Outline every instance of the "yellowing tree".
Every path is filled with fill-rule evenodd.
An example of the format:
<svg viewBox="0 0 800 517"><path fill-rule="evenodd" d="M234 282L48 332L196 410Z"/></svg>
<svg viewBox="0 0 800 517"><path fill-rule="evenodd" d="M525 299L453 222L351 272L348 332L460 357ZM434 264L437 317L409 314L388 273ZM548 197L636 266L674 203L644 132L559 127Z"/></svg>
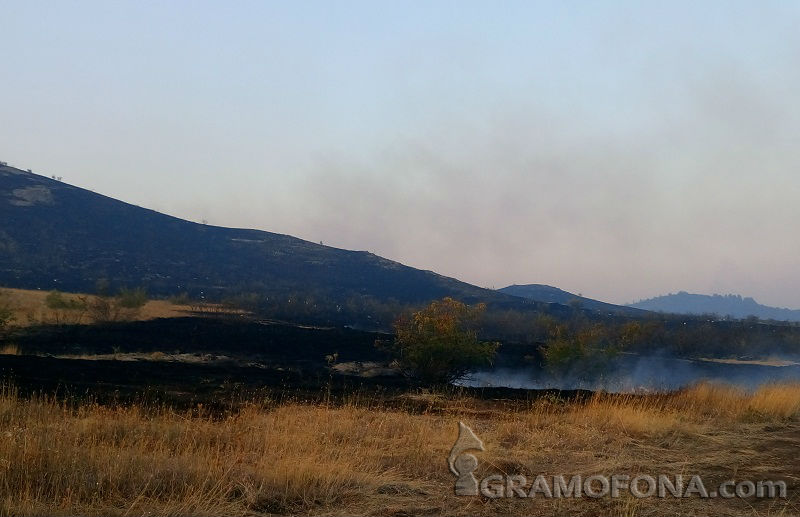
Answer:
<svg viewBox="0 0 800 517"><path fill-rule="evenodd" d="M409 316L398 318L394 324L396 338L388 348L396 357L398 365L406 375L424 384L443 384L452 382L461 378L471 371L491 364L499 344L495 342L483 342L478 340L476 325L480 316L485 309L485 303L470 307L450 297L442 300L433 302L426 308Z"/></svg>

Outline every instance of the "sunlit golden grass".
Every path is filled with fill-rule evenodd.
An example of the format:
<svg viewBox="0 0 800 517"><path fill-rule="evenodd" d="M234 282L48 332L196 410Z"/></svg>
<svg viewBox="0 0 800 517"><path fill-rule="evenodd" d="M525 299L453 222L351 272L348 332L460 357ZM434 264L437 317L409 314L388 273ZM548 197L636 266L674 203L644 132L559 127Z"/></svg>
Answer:
<svg viewBox="0 0 800 517"><path fill-rule="evenodd" d="M334 406L258 401L224 415L211 415L202 409L176 410L135 405L108 407L93 404L71 405L40 397L24 398L7 386L0 394L0 514L173 515L322 514L354 515L433 514L666 514L797 513L793 500L763 503L737 500L525 500L489 500L455 497L445 459L455 439L459 419L467 422L486 444L478 473L507 472L559 474L633 472L698 473L716 478L770 475L787 478L797 476L798 420L800 416L800 384L768 385L753 393L725 386L701 385L669 395L599 395L583 401L540 400L498 403L446 395L409 397L413 404L375 399ZM768 447L769 454L746 452L754 443L769 446L771 440L786 447ZM418 402L427 398L431 404L420 412Z"/></svg>
<svg viewBox="0 0 800 517"><path fill-rule="evenodd" d="M67 324L90 323L91 319L85 311L75 310L58 310L49 308L45 302L49 291L1 288L0 300L12 310L14 326L26 326L38 324L67 323ZM166 300L148 300L144 307L136 312L133 319L140 320L147 320L161 318L186 316L191 314L191 307L187 305L178 305ZM65 300L70 301L79 301L88 295L77 293L63 293Z"/></svg>
<svg viewBox="0 0 800 517"><path fill-rule="evenodd" d="M779 384L766 384L751 394L741 388L729 385L710 383L702 383L680 393L676 398L676 405L689 412L696 412L706 415L721 415L739 419L786 419L794 417L800 412L800 384L783 383Z"/></svg>
<svg viewBox="0 0 800 517"><path fill-rule="evenodd" d="M764 386L748 399L747 404L748 409L757 413L769 416L786 419L794 417L800 413L800 385L779 385L777 384Z"/></svg>

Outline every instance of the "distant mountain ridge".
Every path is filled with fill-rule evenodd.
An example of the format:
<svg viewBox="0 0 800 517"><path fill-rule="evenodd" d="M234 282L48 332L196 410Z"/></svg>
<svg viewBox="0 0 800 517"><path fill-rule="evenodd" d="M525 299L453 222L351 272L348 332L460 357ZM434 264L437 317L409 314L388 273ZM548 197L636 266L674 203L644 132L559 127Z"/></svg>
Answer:
<svg viewBox="0 0 800 517"><path fill-rule="evenodd" d="M227 228L195 223L136 206L52 179L0 164L0 286L36 289L93 292L98 279L108 281L112 288L142 286L155 295L187 294L216 299L232 293L252 292L285 297L287 293L301 292L310 296L344 302L352 295L404 303L417 303L447 296L456 297L468 303L479 301L519 305L519 299L431 272L417 269L362 251L351 251L321 245L290 236L258 230Z"/></svg>
<svg viewBox="0 0 800 517"><path fill-rule="evenodd" d="M712 295L693 294L683 291L677 293L660 296L630 304L628 306L658 312L682 314L713 314L738 318L745 318L751 316L755 316L761 319L770 319L782 321L800 321L800 310L772 307L760 304L752 298L733 294L723 295L716 294Z"/></svg>
<svg viewBox="0 0 800 517"><path fill-rule="evenodd" d="M518 285L514 284L497 290L506 294L520 297L539 302L554 303L565 305L577 305L583 308L592 310L607 314L617 314L631 316L643 316L647 311L631 307L612 304L588 298L568 292L552 286L541 284L532 284Z"/></svg>

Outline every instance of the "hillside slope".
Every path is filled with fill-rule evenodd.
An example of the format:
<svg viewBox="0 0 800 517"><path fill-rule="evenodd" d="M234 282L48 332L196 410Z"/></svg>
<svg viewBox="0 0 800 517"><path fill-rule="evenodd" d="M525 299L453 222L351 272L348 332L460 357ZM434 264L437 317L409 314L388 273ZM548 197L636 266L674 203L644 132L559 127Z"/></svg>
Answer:
<svg viewBox="0 0 800 517"><path fill-rule="evenodd" d="M499 289L498 291L507 294L520 297L539 302L554 303L565 305L576 304L583 308L606 314L615 314L633 316L642 316L647 312L636 308L616 305L584 297L550 286L542 284L538 284L516 285L516 284Z"/></svg>
<svg viewBox="0 0 800 517"><path fill-rule="evenodd" d="M722 316L730 316L736 318L745 318L749 316L755 316L762 319L772 319L782 321L800 321L800 310L772 307L760 304L752 298L738 295L711 295L693 294L683 291L674 294L664 295L640 301L630 306L651 311L684 314L716 314Z"/></svg>
<svg viewBox="0 0 800 517"><path fill-rule="evenodd" d="M483 301L517 304L517 299L427 271L418 270L363 251L349 251L316 244L286 235L254 230L225 228L194 223L129 204L54 180L3 165L0 169L0 285L20 288L91 292L100 278L109 281L112 288L144 286L153 294L164 295L182 293L214 299L236 292L283 293L301 292L340 299L352 295L369 295L377 299L413 303L452 295L468 302Z"/></svg>

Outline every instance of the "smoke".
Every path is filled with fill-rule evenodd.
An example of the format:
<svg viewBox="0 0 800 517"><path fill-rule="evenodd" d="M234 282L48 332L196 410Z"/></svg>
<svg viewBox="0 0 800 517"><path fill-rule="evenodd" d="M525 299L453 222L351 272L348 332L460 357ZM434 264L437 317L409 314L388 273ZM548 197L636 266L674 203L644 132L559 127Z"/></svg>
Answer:
<svg viewBox="0 0 800 517"><path fill-rule="evenodd" d="M526 389L560 389L564 390L581 389L611 392L640 392L671 391L704 381L728 383L748 389L753 389L766 383L793 380L800 380L800 362L784 359L781 367L764 364L729 363L683 359L668 355L659 354L644 356L630 354L621 357L613 363L601 374L591 378L572 372L558 375L540 368L499 368L476 372L460 382L460 385L482 387L504 387Z"/></svg>
<svg viewBox="0 0 800 517"><path fill-rule="evenodd" d="M285 223L296 234L346 248L366 249L420 268L429 269L487 287L500 287L514 283L544 283L620 304L681 289L697 292L735 292L755 297L764 303L800 308L800 278L792 273L800 242L787 237L785 222L800 220L800 181L794 171L800 152L786 137L796 131L800 113L796 102L781 108L770 90L730 70L724 78L693 79L682 96L661 98L653 91L651 102L669 104L672 116L657 112L634 128L595 128L562 113L550 113L536 106L518 107L513 113L500 110L480 122L452 114L417 136L403 135L379 150L327 154L301 175L297 188L303 194L303 214ZM298 214L289 205L285 213Z"/></svg>
<svg viewBox="0 0 800 517"><path fill-rule="evenodd" d="M487 3L371 6L367 3L313 8L292 2L256 3L250 6L185 9L167 2L155 9L130 5L52 7L22 2L5 25L8 40L27 43L0 53L15 80L2 83L2 119L23 122L0 126L1 158L134 203L198 221L286 233L336 246L364 250L487 287L542 282L619 304L674 291L740 293L772 306L800 307L800 277L795 272L800 240L793 238L800 215L800 145L799 8L791 2L510 3L501 10Z"/></svg>

